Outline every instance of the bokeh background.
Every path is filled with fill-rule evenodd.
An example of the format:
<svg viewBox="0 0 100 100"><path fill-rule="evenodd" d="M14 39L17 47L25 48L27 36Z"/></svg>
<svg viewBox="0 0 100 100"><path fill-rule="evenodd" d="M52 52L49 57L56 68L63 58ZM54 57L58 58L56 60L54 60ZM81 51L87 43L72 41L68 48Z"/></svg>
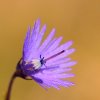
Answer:
<svg viewBox="0 0 100 100"><path fill-rule="evenodd" d="M35 20L38 18L40 18L42 22L42 25L46 23L47 25L47 31L45 36L49 33L52 28L55 27L57 31L56 37L62 35L64 38L62 42L63 43L69 40L74 40L74 44L73 47L76 48L76 52L70 56L73 58L71 59L79 61L77 65L73 66L73 73L77 74L76 75L75 78L70 79L70 80L75 82L77 84L76 85L67 89L68 88L62 88L59 91L55 89L50 89L46 91L33 81L27 81L20 79L21 78L16 79L12 92L11 100L100 100L100 0L0 0L0 100L4 100L9 81L13 72L14 72L15 68L17 62L21 56L23 43L27 29L28 25L33 25Z"/></svg>

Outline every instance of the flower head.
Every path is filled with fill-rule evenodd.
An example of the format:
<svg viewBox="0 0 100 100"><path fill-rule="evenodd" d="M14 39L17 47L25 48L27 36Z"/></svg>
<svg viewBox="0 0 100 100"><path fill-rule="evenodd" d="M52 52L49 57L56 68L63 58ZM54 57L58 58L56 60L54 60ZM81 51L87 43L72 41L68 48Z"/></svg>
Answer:
<svg viewBox="0 0 100 100"><path fill-rule="evenodd" d="M46 25L44 25L40 30L40 22L39 18L38 21L37 19L34 26L31 30L29 26L24 43L23 49L23 53L22 58L20 62L20 68L24 76L29 76L34 80L40 85L43 87L48 88L53 87L59 89L59 85L60 86L68 87L74 84L66 80L63 79L67 78L72 77L75 75L68 72L71 70L71 66L75 65L76 63L75 61L71 61L71 60L72 59L67 56L75 51L75 49L73 48L69 49L73 42L71 41L69 41L64 44L60 45L60 43L62 39L62 37L56 38L54 38L55 30L56 29L52 29L52 30L46 39L42 42L43 37L46 30Z"/></svg>

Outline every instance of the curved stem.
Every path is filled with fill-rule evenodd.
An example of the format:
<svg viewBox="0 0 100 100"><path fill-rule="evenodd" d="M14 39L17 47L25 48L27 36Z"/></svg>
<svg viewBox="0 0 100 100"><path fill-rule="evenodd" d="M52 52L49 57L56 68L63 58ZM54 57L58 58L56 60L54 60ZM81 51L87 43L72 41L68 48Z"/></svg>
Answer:
<svg viewBox="0 0 100 100"><path fill-rule="evenodd" d="M9 84L6 96L5 100L10 100L10 98L12 87L14 81L16 77L17 77L16 72L12 75L12 77Z"/></svg>

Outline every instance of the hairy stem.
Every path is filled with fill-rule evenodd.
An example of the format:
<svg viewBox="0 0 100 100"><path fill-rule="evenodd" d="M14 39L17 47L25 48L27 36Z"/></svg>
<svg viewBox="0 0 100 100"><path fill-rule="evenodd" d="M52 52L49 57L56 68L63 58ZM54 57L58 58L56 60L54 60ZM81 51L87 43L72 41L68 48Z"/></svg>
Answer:
<svg viewBox="0 0 100 100"><path fill-rule="evenodd" d="M6 96L5 100L10 100L11 93L12 87L14 81L17 76L16 71L12 76L12 77L9 84Z"/></svg>

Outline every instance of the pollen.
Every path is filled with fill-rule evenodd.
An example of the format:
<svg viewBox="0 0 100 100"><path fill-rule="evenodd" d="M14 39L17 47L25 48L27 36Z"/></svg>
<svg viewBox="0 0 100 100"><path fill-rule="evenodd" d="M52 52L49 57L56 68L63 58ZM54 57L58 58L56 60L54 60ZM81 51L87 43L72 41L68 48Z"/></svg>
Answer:
<svg viewBox="0 0 100 100"><path fill-rule="evenodd" d="M41 63L39 59L34 59L33 58L32 63L34 66L33 65L34 69L39 69L41 67Z"/></svg>

